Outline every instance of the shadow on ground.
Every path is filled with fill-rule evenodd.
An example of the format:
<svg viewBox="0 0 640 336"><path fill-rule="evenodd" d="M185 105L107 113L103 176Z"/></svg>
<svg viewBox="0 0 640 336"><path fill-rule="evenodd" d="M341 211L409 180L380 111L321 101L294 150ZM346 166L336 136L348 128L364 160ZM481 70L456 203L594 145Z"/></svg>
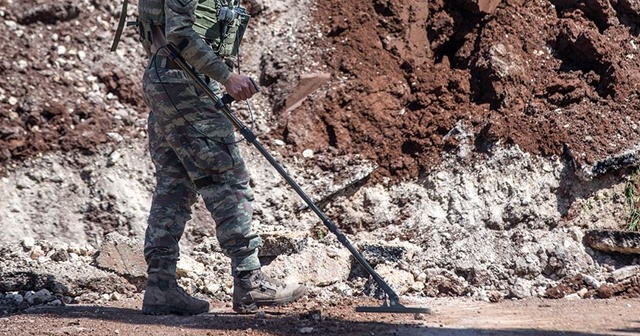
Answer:
<svg viewBox="0 0 640 336"><path fill-rule="evenodd" d="M280 336L304 334L330 336L355 336L386 335L409 336L472 336L483 335L506 336L549 336L553 335L576 336L603 336L607 334L533 329L491 329L471 328L459 329L448 327L427 326L414 323L401 323L370 321L353 321L329 316L317 321L294 312L285 313L265 311L265 314L242 315L231 313L210 313L193 316L178 316L174 315L156 316L143 315L138 309L92 306L66 306L64 307L42 307L25 311L20 315L53 318L64 324L65 319L70 320L70 324L84 324L83 320L96 320L106 322L100 325L100 330L111 334L113 329L123 329L122 324L136 325L136 330L146 326L180 328L180 335L218 335L222 333L226 335L244 335L248 332L252 335L269 335ZM615 332L635 334L640 333L640 328L629 328L622 330L611 330ZM110 328L109 323L114 323Z"/></svg>

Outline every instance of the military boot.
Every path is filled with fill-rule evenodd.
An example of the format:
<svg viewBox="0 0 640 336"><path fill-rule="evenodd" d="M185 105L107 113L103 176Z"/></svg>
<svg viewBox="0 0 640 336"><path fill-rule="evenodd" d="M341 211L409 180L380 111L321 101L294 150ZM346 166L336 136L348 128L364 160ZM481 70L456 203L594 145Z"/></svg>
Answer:
<svg viewBox="0 0 640 336"><path fill-rule="evenodd" d="M261 270L240 272L234 279L233 302L233 310L238 313L253 313L257 311L258 307L283 304L297 300L306 293L306 289L304 285L296 284L286 284L266 276Z"/></svg>
<svg viewBox="0 0 640 336"><path fill-rule="evenodd" d="M174 276L155 273L149 275L143 301L142 310L143 314L156 315L176 314L183 315L192 315L209 312L209 302L194 298L185 292L183 288L178 285Z"/></svg>

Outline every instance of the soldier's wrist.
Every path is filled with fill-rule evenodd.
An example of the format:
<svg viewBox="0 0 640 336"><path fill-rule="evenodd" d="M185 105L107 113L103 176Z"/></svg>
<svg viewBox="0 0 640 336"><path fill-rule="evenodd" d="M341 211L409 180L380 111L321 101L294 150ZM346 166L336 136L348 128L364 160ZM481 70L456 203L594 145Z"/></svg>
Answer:
<svg viewBox="0 0 640 336"><path fill-rule="evenodd" d="M229 71L228 71L220 77L219 82L224 85L229 79L233 74L233 72Z"/></svg>

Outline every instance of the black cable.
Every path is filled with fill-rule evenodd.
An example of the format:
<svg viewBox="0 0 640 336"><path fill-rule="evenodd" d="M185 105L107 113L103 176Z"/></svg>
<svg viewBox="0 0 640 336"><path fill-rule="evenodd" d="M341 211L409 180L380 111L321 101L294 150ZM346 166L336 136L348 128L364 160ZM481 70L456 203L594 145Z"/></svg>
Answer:
<svg viewBox="0 0 640 336"><path fill-rule="evenodd" d="M247 108L249 112L251 123L251 129L252 131L255 127L255 121L252 107L248 98L246 101ZM238 49L236 57L237 63L238 74L241 74L240 52L240 48L238 45Z"/></svg>

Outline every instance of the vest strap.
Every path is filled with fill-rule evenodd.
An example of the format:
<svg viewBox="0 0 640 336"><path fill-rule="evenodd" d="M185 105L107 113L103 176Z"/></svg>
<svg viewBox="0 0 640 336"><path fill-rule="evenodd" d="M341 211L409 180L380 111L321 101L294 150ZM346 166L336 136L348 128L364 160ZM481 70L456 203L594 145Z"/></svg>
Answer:
<svg viewBox="0 0 640 336"><path fill-rule="evenodd" d="M128 4L128 0L124 0L121 11L117 28L112 45L110 51L112 52L116 51L117 47L118 44L126 21Z"/></svg>

